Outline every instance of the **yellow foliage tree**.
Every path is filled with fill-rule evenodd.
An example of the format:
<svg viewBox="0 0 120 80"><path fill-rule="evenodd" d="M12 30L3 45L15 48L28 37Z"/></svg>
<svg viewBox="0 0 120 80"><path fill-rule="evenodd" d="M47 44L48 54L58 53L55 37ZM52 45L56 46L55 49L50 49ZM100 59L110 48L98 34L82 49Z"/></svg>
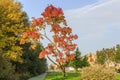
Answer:
<svg viewBox="0 0 120 80"><path fill-rule="evenodd" d="M19 45L19 37L21 33L25 30L25 26L28 26L28 18L25 12L21 9L22 7L20 3L13 0L0 0L0 54L1 54L5 57L9 58L15 61L21 61L20 55L21 57L22 53L22 49Z"/></svg>

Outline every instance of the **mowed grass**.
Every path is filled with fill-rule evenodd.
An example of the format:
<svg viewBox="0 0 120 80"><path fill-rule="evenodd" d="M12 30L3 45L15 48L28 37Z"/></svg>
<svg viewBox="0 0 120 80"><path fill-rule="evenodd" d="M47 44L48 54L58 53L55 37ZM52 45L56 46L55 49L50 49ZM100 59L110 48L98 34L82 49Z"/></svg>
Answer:
<svg viewBox="0 0 120 80"><path fill-rule="evenodd" d="M115 80L120 80L120 73L117 74L117 79Z"/></svg>
<svg viewBox="0 0 120 80"><path fill-rule="evenodd" d="M71 72L67 73L67 76L66 77L62 77L62 74L59 72L49 72L45 78L44 80L81 80L80 77L80 73L79 72L75 73L76 72ZM117 79L115 80L120 80L120 73L117 74Z"/></svg>
<svg viewBox="0 0 120 80"><path fill-rule="evenodd" d="M59 72L49 72L44 80L80 80L80 73L78 72L79 73L72 72L68 72L66 77L62 77L62 74Z"/></svg>

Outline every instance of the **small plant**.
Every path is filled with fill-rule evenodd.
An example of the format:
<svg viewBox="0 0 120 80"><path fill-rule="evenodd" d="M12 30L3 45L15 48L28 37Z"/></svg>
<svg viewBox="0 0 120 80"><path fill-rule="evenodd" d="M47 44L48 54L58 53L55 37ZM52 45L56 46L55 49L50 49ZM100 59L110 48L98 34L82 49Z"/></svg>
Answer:
<svg viewBox="0 0 120 80"><path fill-rule="evenodd" d="M117 73L112 69L110 68L105 68L104 66L100 65L94 65L94 66L83 68L81 75L81 80L116 80Z"/></svg>

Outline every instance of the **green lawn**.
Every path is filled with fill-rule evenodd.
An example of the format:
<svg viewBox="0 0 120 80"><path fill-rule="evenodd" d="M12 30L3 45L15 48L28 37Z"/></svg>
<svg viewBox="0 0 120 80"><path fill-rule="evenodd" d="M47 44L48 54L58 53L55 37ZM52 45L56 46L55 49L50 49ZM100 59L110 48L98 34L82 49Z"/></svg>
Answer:
<svg viewBox="0 0 120 80"><path fill-rule="evenodd" d="M76 73L70 72L66 74L68 75L64 78L62 77L60 72L49 72L46 77L45 80L80 80L80 73Z"/></svg>
<svg viewBox="0 0 120 80"><path fill-rule="evenodd" d="M120 73L118 73L117 78L117 80L120 80Z"/></svg>
<svg viewBox="0 0 120 80"><path fill-rule="evenodd" d="M60 72L49 72L46 77L45 80L80 80L80 73L76 73L72 72L67 73L67 76L64 78L62 77ZM115 80L120 80L120 72L117 76L117 79Z"/></svg>

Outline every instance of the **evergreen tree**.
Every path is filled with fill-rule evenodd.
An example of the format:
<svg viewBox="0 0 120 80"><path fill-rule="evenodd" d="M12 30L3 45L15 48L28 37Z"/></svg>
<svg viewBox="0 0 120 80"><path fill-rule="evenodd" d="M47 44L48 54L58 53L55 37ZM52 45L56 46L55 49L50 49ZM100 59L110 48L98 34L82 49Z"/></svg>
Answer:
<svg viewBox="0 0 120 80"><path fill-rule="evenodd" d="M70 62L70 66L72 66L77 72L78 70L78 68L82 68L88 66L89 66L89 64L87 60L88 60L86 56L82 57L81 56L81 51L80 53L79 48L77 48L75 54L75 58Z"/></svg>
<svg viewBox="0 0 120 80"><path fill-rule="evenodd" d="M84 58L83 56L81 60L81 64L80 68L82 68L90 65L88 61L88 59L85 55Z"/></svg>
<svg viewBox="0 0 120 80"><path fill-rule="evenodd" d="M38 43L37 44L36 48L34 50L28 47L32 44L30 43L26 43L26 46L23 46L24 51L23 49L24 52L22 56L22 57L24 60L24 62L18 66L18 70L22 68L22 70L23 70L30 73L31 75L35 76L36 75L40 75L42 73L46 72L47 68L47 63L45 58L41 59L39 59L38 55L39 57L39 51L40 53L43 49L43 48L42 44Z"/></svg>

